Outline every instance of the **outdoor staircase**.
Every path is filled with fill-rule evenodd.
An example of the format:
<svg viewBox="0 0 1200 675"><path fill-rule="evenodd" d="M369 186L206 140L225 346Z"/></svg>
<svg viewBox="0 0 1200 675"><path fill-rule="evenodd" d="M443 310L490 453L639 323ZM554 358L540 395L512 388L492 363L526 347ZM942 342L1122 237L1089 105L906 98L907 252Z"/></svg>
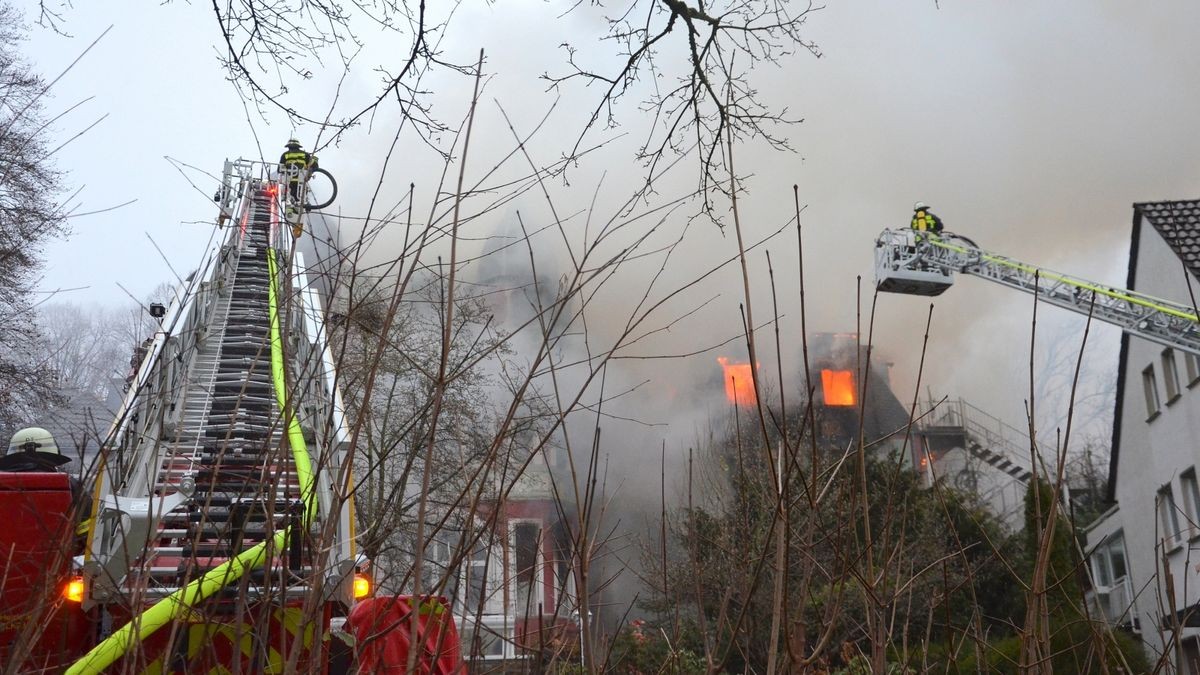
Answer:
<svg viewBox="0 0 1200 675"><path fill-rule="evenodd" d="M927 447L960 447L974 458L1002 472L1023 483L1027 483L1032 477L1030 457L1030 442L1027 435L1019 430L963 400L951 400L922 402L920 414L923 421L918 425L918 433L925 439Z"/></svg>

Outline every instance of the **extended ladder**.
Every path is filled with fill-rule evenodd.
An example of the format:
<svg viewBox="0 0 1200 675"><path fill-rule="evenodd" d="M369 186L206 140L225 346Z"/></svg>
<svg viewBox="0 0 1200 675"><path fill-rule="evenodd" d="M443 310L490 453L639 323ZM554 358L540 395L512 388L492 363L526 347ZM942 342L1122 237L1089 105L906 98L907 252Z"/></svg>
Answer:
<svg viewBox="0 0 1200 675"><path fill-rule="evenodd" d="M1131 334L1165 346L1200 355L1200 323L1195 308L1128 290L1115 288L1038 267L979 249L967 239L947 233L938 236L907 230L885 230L876 241L875 255L876 283L879 291L924 295L939 295L953 283L953 272L968 274L1035 295L1042 301L1112 324Z"/></svg>
<svg viewBox="0 0 1200 675"><path fill-rule="evenodd" d="M329 618L343 613L353 601L352 574L360 563L353 538L352 504L347 492L349 449L333 363L327 348L321 307L282 215L286 189L275 179L274 166L240 160L226 165L226 189L220 194L224 239L208 251L201 266L185 281L139 367L109 437L96 487L96 517L87 552L85 606L103 613L109 635L69 672L99 673L110 667L149 672L188 672L222 668L252 672L283 672L327 659Z"/></svg>

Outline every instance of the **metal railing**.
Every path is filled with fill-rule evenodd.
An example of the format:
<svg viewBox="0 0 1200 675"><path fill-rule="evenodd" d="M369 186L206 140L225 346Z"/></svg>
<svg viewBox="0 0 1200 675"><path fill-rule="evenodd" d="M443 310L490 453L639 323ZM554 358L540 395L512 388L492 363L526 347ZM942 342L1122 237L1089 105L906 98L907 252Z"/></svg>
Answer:
<svg viewBox="0 0 1200 675"><path fill-rule="evenodd" d="M918 402L918 416L922 417L921 427L961 427L983 447L999 455L1003 455L1021 466L1028 468L1032 466L1031 443L1028 433L1013 426L960 398L941 400L929 399Z"/></svg>

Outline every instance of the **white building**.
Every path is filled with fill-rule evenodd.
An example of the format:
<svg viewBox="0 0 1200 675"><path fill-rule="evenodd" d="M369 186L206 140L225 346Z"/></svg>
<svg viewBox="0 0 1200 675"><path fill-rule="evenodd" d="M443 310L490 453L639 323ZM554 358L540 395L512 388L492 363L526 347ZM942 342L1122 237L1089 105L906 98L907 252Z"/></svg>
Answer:
<svg viewBox="0 0 1200 675"><path fill-rule="evenodd" d="M1166 653L1181 673L1200 675L1200 492L1196 473L1200 461L1200 358L1125 334L1121 343L1108 497L1118 503L1087 531L1089 561L1095 587L1091 595L1091 607L1114 624L1136 630L1152 655ZM1127 287L1144 294L1189 305L1200 292L1200 200L1135 204Z"/></svg>

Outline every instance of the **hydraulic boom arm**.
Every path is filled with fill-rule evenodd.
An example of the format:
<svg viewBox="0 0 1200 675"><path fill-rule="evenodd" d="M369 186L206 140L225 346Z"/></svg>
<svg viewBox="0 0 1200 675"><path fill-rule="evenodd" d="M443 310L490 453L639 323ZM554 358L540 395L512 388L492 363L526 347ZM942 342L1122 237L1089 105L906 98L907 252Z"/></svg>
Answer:
<svg viewBox="0 0 1200 675"><path fill-rule="evenodd" d="M1040 300L1117 326L1128 333L1165 346L1200 355L1200 320L1194 307L1163 300L1128 290L1111 287L1041 268L980 249L967 239L948 233L941 235L921 235L911 230L885 230L876 241L876 284L879 291L924 295L938 295L950 286L955 272L971 275L1036 295Z"/></svg>

